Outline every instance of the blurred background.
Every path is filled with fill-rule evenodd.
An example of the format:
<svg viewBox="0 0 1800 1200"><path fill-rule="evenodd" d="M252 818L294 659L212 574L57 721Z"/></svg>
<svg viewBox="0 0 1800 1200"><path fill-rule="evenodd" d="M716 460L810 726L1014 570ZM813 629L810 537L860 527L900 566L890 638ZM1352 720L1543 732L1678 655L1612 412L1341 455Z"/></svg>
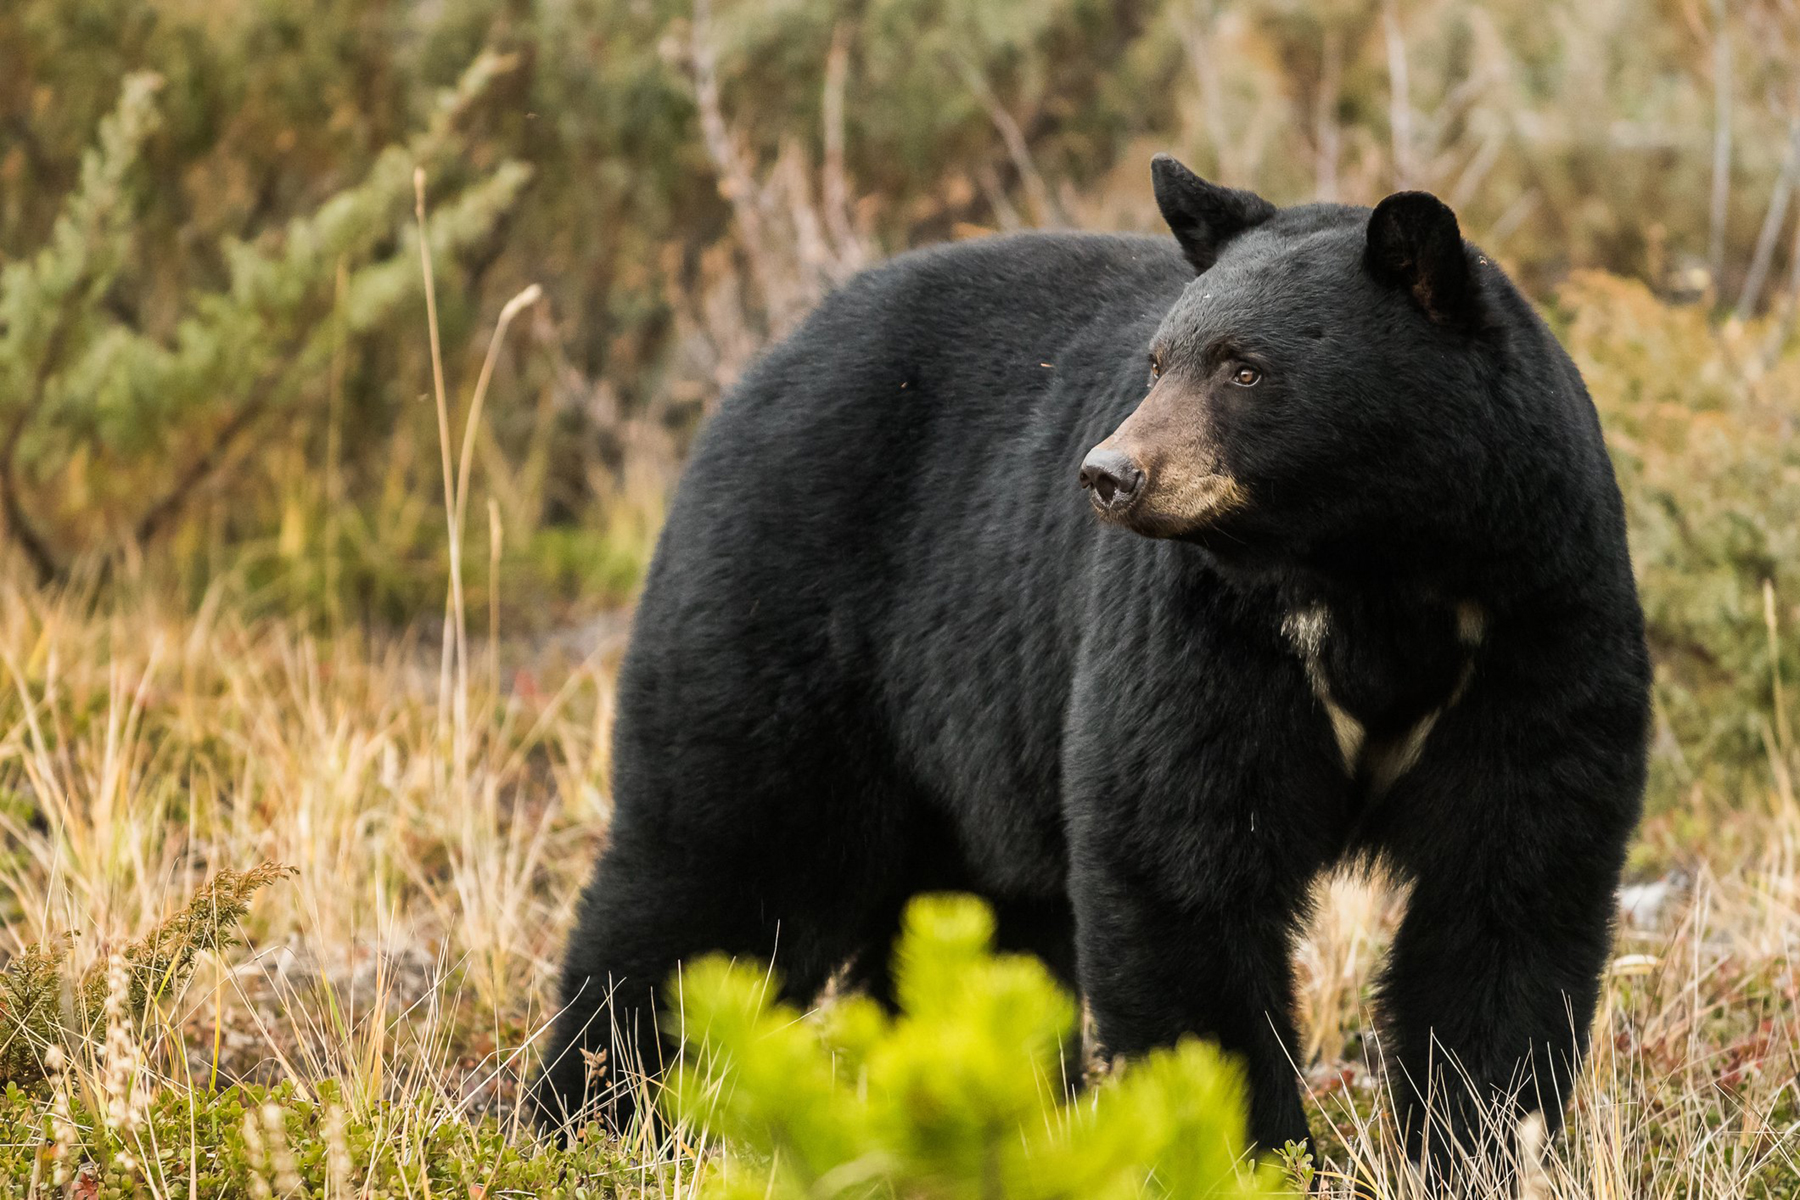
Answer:
<svg viewBox="0 0 1800 1200"><path fill-rule="evenodd" d="M1367 204L1400 187L1435 190L1550 314L1590 377L1627 488L1662 673L1659 796L1766 755L1787 733L1776 704L1777 628L1800 598L1800 461L1791 438L1800 380L1794 345L1800 274L1800 11L1791 0L1331 0L844 0L12 0L0 12L0 502L15 569L44 581L128 576L196 602L223 578L240 604L319 625L401 625L442 612L449 556L411 173L426 172L452 426L459 427L499 309L531 282L544 289L504 342L474 448L475 494L462 534L472 621L500 594L504 629L557 627L630 600L691 432L746 362L835 283L865 264L915 245L1023 228L1157 229L1146 161L1167 148L1213 178L1289 203L1326 198Z"/></svg>

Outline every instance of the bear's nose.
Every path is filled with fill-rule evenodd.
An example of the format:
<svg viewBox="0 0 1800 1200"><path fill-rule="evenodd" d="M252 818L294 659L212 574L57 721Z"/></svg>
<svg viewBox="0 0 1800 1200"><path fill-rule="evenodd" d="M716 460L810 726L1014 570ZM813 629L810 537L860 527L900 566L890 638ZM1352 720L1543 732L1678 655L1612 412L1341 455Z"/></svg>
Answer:
<svg viewBox="0 0 1800 1200"><path fill-rule="evenodd" d="M1091 490L1091 499L1095 506L1104 511L1122 511L1134 501L1143 480L1143 472L1127 454L1101 446L1090 451L1081 465L1079 476L1081 487Z"/></svg>

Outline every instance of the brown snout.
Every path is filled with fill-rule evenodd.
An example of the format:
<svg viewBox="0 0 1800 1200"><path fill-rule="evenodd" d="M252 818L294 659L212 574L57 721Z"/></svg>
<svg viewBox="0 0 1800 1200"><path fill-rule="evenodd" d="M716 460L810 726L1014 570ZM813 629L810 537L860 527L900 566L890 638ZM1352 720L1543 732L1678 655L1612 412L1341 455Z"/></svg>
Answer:
<svg viewBox="0 0 1800 1200"><path fill-rule="evenodd" d="M1124 512L1137 500L1144 477L1143 471L1130 456L1103 443L1088 453L1080 467L1079 478L1081 487L1090 491L1090 499L1096 509L1104 513L1118 514Z"/></svg>
<svg viewBox="0 0 1800 1200"><path fill-rule="evenodd" d="M1224 469L1203 392L1197 387L1165 375L1113 433L1088 452L1080 467L1079 480L1099 516L1150 537L1181 536L1214 521L1220 514L1245 504L1245 488Z"/></svg>

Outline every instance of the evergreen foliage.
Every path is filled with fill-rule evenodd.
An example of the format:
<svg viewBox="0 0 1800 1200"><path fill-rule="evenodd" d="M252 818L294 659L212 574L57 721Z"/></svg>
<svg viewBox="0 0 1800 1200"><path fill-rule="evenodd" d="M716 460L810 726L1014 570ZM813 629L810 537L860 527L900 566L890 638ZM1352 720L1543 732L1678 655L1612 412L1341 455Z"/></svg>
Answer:
<svg viewBox="0 0 1800 1200"><path fill-rule="evenodd" d="M477 459L505 531L498 566L513 620L555 621L565 601L618 602L634 588L685 438L731 376L811 299L856 266L913 245L1022 225L1153 229L1146 165L1153 150L1175 150L1206 173L1286 203L1326 197L1366 203L1397 187L1431 187L1457 207L1469 232L1544 298L1572 266L1640 278L1661 296L1792 316L1790 64L1800 46L1780 4L1728 5L1712 15L1560 0L1195 4L1180 0L882 0L837 4L670 0L327 0L302 7L259 0L14 0L0 19L0 259L14 297L0 320L0 501L12 496L7 538L49 575L150 542L152 569L175 574L192 598L228 574L264 609L406 621L442 598L446 565L427 378L405 200L383 158L406 146L432 177L440 233L440 304L452 393L474 373L498 307L533 281L549 298L502 360ZM487 77L445 120L436 97L485 55ZM490 556L469 548L472 596L486 599Z"/></svg>
<svg viewBox="0 0 1800 1200"><path fill-rule="evenodd" d="M81 1091L70 1098L65 1116L49 1113L17 1084L0 1084L0 1179L30 1200L70 1197L97 1200L158 1200L173 1195L238 1200L269 1196L373 1200L412 1200L425 1196L465 1198L534 1197L543 1200L589 1200L650 1194L631 1187L637 1173L614 1142L580 1142L565 1148L521 1140L492 1118L471 1122L425 1095L359 1107L334 1080L324 1080L307 1090L288 1082L271 1087L245 1084L212 1091L160 1089L149 1102L139 1130L121 1135Z"/></svg>
<svg viewBox="0 0 1800 1200"><path fill-rule="evenodd" d="M443 98L423 133L378 155L363 179L256 244L227 237L216 248L226 270L222 286L185 293L167 337L146 331L113 301L123 273L144 237L134 207L140 154L157 125L155 76L138 75L127 81L117 111L105 121L45 249L0 273L0 497L11 533L46 582L59 576L77 553L154 539L228 461L255 448L250 440L322 374L341 341L376 328L420 289L416 234L403 233L415 165L431 172L464 150L455 123L507 64L484 55ZM434 218L434 253L453 256L488 236L530 174L519 162L504 162L450 197Z"/></svg>
<svg viewBox="0 0 1800 1200"><path fill-rule="evenodd" d="M1247 1157L1243 1086L1236 1068L1213 1047L1194 1040L1151 1055L1065 1104L1060 1048L1075 1032L1076 1008L1035 958L994 954L991 912L970 896L933 896L912 902L896 954L899 1016L891 1018L866 996L839 999L814 1020L771 1000L774 984L765 971L712 958L689 968L680 979L680 1030L691 1055L672 1081L672 1114L724 1137L730 1153L704 1194L721 1198L897 1196L1092 1200L1103 1196L1244 1197L1279 1194L1280 1173Z"/></svg>
<svg viewBox="0 0 1800 1200"><path fill-rule="evenodd" d="M36 1084L47 1075L46 1060L54 1046L66 1063L80 1050L106 1036L108 993L113 990L108 961L97 961L77 978L65 974L70 937L27 945L0 970L0 1086ZM236 943L235 929L257 891L292 874L293 869L270 862L244 871L223 870L196 892L185 908L118 952L123 971L120 1018L137 1028L157 1002L176 1000L192 975L199 953L228 949ZM65 1018L65 1000L71 1009Z"/></svg>

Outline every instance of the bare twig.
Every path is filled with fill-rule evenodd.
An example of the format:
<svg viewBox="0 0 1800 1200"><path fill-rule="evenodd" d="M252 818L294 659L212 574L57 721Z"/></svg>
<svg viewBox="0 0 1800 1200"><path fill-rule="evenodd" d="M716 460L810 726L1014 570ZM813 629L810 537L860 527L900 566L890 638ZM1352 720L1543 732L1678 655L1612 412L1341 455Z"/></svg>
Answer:
<svg viewBox="0 0 1800 1200"><path fill-rule="evenodd" d="M265 413L274 383L272 379L264 378L250 399L244 403L212 440L211 444L186 469L172 488L140 517L134 528L133 539L141 546L156 537L171 518L179 512L194 493L213 476L226 460L238 437Z"/></svg>
<svg viewBox="0 0 1800 1200"><path fill-rule="evenodd" d="M840 272L846 275L861 267L866 261L861 240L856 234L850 215L849 191L845 163L845 94L847 86L851 26L841 21L835 28L826 63L822 105L824 157L822 168L822 201L825 225L832 239L834 253Z"/></svg>
<svg viewBox="0 0 1800 1200"><path fill-rule="evenodd" d="M1790 124L1788 144L1771 196L1755 249L1736 304L1735 315L1741 319L1750 316L1759 300L1772 265L1776 244L1779 238L1800 167L1800 118Z"/></svg>
<svg viewBox="0 0 1800 1200"><path fill-rule="evenodd" d="M45 542L32 526L22 504L9 472L0 482L5 491L0 498L3 503L7 527L32 566L36 579L40 586L48 585L58 577L59 569Z"/></svg>
<svg viewBox="0 0 1800 1200"><path fill-rule="evenodd" d="M1000 135L1040 226L1059 227L1068 223L1037 168L1024 133L1017 121L999 100L977 65L959 51L952 50L948 56Z"/></svg>
<svg viewBox="0 0 1800 1200"><path fill-rule="evenodd" d="M1500 215L1489 229L1485 240L1494 245L1504 242L1523 222L1536 207L1541 197L1537 189L1533 188L1519 195Z"/></svg>
<svg viewBox="0 0 1800 1200"><path fill-rule="evenodd" d="M72 288L63 304L35 368L27 397L7 429L4 444L0 448L0 505L3 509L8 530L30 562L40 585L48 585L60 574L53 554L26 514L17 484L17 450L25 428L41 407L49 378L53 374L74 321L74 306L68 298L76 294Z"/></svg>
<svg viewBox="0 0 1800 1200"><path fill-rule="evenodd" d="M1732 60L1726 0L1713 0L1714 127L1709 225L1709 265L1715 296L1723 278L1732 150Z"/></svg>
<svg viewBox="0 0 1800 1200"><path fill-rule="evenodd" d="M766 316L768 333L782 334L831 287L858 271L871 256L867 242L858 236L851 218L850 192L845 163L845 94L849 69L850 25L838 25L825 63L822 111L824 158L819 181L820 198L815 200L811 157L806 140L784 137L774 164L759 181L757 164L735 135L724 114L709 0L694 0L689 59L703 143L718 175L721 194L731 206L738 239Z"/></svg>
<svg viewBox="0 0 1800 1200"><path fill-rule="evenodd" d="M1010 232L1025 228L1025 222L1007 195L997 172L990 162L981 162L975 169L975 178L1001 230Z"/></svg>
<svg viewBox="0 0 1800 1200"><path fill-rule="evenodd" d="M1482 141L1449 190L1446 201L1454 209L1465 207L1474 199L1486 177L1498 160L1506 139L1505 127L1495 127Z"/></svg>
<svg viewBox="0 0 1800 1200"><path fill-rule="evenodd" d="M1800 317L1800 217L1796 217L1792 244L1790 250L1789 277L1787 287L1788 302L1796 315Z"/></svg>
<svg viewBox="0 0 1800 1200"><path fill-rule="evenodd" d="M1343 32L1334 25L1327 28L1323 36L1321 72L1314 106L1315 196L1319 201L1335 201L1338 197L1338 170L1341 134L1337 111L1340 98L1343 63Z"/></svg>
<svg viewBox="0 0 1800 1200"><path fill-rule="evenodd" d="M1245 148L1253 143L1246 131L1234 130L1228 125L1223 81L1219 72L1213 26L1217 15L1209 5L1205 14L1177 15L1177 33L1200 92L1200 106L1207 139L1216 161L1220 181L1233 186L1248 186L1253 182Z"/></svg>
<svg viewBox="0 0 1800 1200"><path fill-rule="evenodd" d="M784 138L781 152L770 174L765 194L771 198L785 195L788 221L793 235L794 249L803 278L801 299L810 304L841 278L835 253L830 245L819 213L812 200L809 156L798 138Z"/></svg>
<svg viewBox="0 0 1800 1200"><path fill-rule="evenodd" d="M1386 0L1383 6L1383 21L1390 89L1390 126L1395 187L1404 189L1415 186L1412 139L1412 115L1408 66L1404 36L1396 0Z"/></svg>
<svg viewBox="0 0 1800 1200"><path fill-rule="evenodd" d="M776 280L755 181L732 137L724 117L720 98L716 53L712 41L709 0L694 0L691 25L691 57L696 101L703 143L718 175L720 192L731 206L742 245L773 324L782 325L790 304Z"/></svg>

